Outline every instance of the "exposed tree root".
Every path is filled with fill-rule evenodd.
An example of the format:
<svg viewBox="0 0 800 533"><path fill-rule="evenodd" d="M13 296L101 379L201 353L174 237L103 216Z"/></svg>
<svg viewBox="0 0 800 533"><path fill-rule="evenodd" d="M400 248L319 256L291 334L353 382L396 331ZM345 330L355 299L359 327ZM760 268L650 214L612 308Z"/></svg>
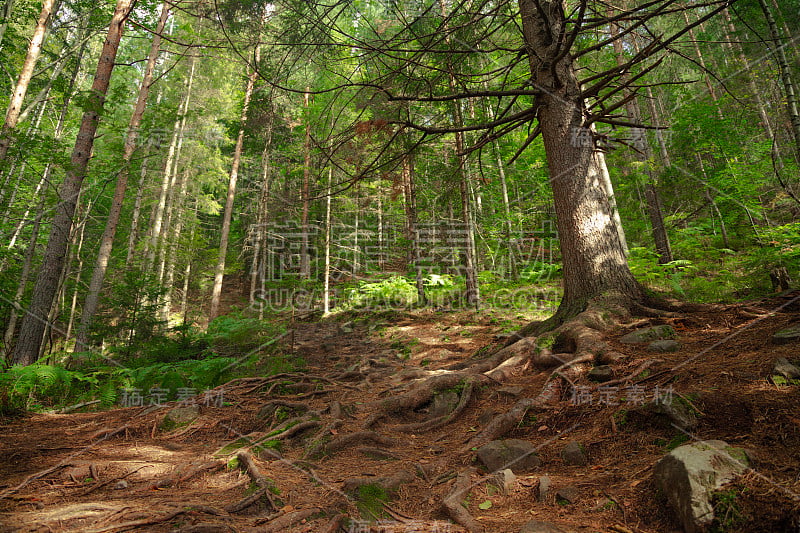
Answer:
<svg viewBox="0 0 800 533"><path fill-rule="evenodd" d="M307 447L303 457L305 459L321 456L321 451L327 442L326 437L330 434L344 422L339 419L335 419L317 432L314 436L309 439L310 444Z"/></svg>
<svg viewBox="0 0 800 533"><path fill-rule="evenodd" d="M295 524L323 511L319 508L310 508L287 513L281 515L264 525L248 530L254 533L278 533L286 530Z"/></svg>
<svg viewBox="0 0 800 533"><path fill-rule="evenodd" d="M475 378L467 378L464 388L460 396L459 401L454 410L447 414L424 422L400 425L392 428L397 431L408 432L421 432L430 431L446 425L462 413L468 405L473 393Z"/></svg>
<svg viewBox="0 0 800 533"><path fill-rule="evenodd" d="M131 521L114 524L100 528L94 529L84 530L84 533L103 533L118 530L123 530L138 529L144 526L152 525L167 522L182 514L197 512L203 512L220 516L226 513L206 506L194 506L188 504L182 508L171 512L164 515L145 519Z"/></svg>
<svg viewBox="0 0 800 533"><path fill-rule="evenodd" d="M459 453L468 453L473 449L484 445L491 441L501 437L518 425L529 409L541 405L540 399L524 398L518 401L510 410L494 418L484 429L471 439L465 447Z"/></svg>
<svg viewBox="0 0 800 533"><path fill-rule="evenodd" d="M343 527L345 519L348 517L343 514L339 514L333 517L328 523L319 530L319 533L336 533Z"/></svg>
<svg viewBox="0 0 800 533"><path fill-rule="evenodd" d="M324 450L326 455L332 455L343 449L352 447L363 442L368 441L385 446L394 446L397 444L395 440L384 437L372 431L361 431L336 437L325 445Z"/></svg>
<svg viewBox="0 0 800 533"><path fill-rule="evenodd" d="M187 472L179 471L172 475L148 486L145 490L153 490L175 486L205 472L217 470L222 468L226 465L224 461L217 460L202 464L191 469ZM118 479L122 479L136 471L133 471Z"/></svg>
<svg viewBox="0 0 800 533"><path fill-rule="evenodd" d="M472 486L471 477L477 470L473 468L469 468L460 472L451 490L443 500L443 505L449 516L457 523L463 526L471 533L484 533L484 527L475 520L463 506L462 503Z"/></svg>
<svg viewBox="0 0 800 533"><path fill-rule="evenodd" d="M230 513L236 513L250 506L263 498L267 500L272 510L276 511L280 508L274 501L270 492L273 487L269 480L263 475L258 467L255 463L253 456L247 451L239 451L236 456L239 464L259 489L259 490L237 502L226 507L226 511Z"/></svg>
<svg viewBox="0 0 800 533"><path fill-rule="evenodd" d="M389 476L379 477L372 476L352 478L346 479L343 483L343 491L351 493L355 491L360 487L367 485L375 485L380 487L391 493L395 493L401 485L414 481L414 475L410 472L403 470Z"/></svg>
<svg viewBox="0 0 800 533"><path fill-rule="evenodd" d="M472 374L455 372L436 375L424 380L416 382L404 393L379 401L377 407L387 414L391 414L403 411L412 411L430 402L437 391L454 388L462 384Z"/></svg>

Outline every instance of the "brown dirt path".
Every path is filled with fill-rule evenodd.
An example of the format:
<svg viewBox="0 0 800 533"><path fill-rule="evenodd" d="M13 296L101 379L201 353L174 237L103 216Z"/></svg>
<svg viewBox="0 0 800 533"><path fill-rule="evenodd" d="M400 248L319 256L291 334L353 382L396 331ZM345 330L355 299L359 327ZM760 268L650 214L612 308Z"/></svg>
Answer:
<svg viewBox="0 0 800 533"><path fill-rule="evenodd" d="M369 427L383 441L375 443L363 432L356 441L322 456L303 457L313 438L319 438L322 448L340 437L361 431L381 399L396 397L420 375L463 360L501 335L501 327L486 315L424 311L354 321L351 327L335 320L296 324L293 349L307 361L305 376L295 375L273 380L243 379L223 385L224 407L200 405L200 417L189 425L166 432L158 428L170 405L62 415L39 414L0 423L0 531L278 531L287 532L348 531L334 522L343 514L360 521L370 513L347 488L359 477L377 478L411 473L387 506L377 510L385 522L369 529L366 522L352 522L350 531L465 531L450 522L441 503L452 487L456 473L474 464L474 451L458 452L470 438L521 398L538 396L550 373L519 372L507 383L479 385L464 412L442 428L416 433L397 429L400 424L424 421L428 407L379 420ZM730 531L786 531L797 518L800 488L800 386L774 386L768 379L776 357L800 358L799 345L771 345L771 333L799 319L798 310L785 308L771 314L784 301L777 299L692 314L680 319L649 321L672 324L680 332L681 351L655 355L638 346L612 343L626 357L614 365L616 377L626 376L647 359L658 358L637 380L648 395L658 386L690 401L702 414L698 427L687 435L659 418L642 414L622 395L604 402L592 388L593 401L577 404L566 387L555 388L548 408L533 410L505 437L526 439L538 445L542 467L520 476L509 493L499 492L473 475L474 485L463 503L485 531L515 533L530 519L554 521L567 531L677 531L652 483L651 467L670 445L684 439L722 439L751 451L754 469L736 485L739 521L730 520ZM271 498L263 495L239 511L232 508L262 487L242 469L225 467L234 455L214 456L221 446L245 435L265 435L281 418L259 409L276 400L302 403L317 415L303 418L303 409L287 414L309 422L308 430L284 439L279 450L252 451L253 464L277 489ZM563 506L552 497L537 502L539 477L549 475L554 489L570 485L579 488L580 498ZM568 440L579 440L586 449L590 466L566 466L559 453ZM388 455L383 457L359 448L382 448ZM574 383L587 389L593 385L583 377Z"/></svg>

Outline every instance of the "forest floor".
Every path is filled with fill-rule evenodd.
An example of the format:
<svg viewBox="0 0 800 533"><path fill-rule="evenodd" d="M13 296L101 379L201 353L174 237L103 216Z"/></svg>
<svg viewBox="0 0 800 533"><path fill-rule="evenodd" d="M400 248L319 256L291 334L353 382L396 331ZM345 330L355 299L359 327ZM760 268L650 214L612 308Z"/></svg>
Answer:
<svg viewBox="0 0 800 533"><path fill-rule="evenodd" d="M753 468L728 488L726 504L717 508L722 531L796 531L800 492L800 386L773 384L770 378L777 357L800 358L798 344L773 345L772 333L799 320L800 306L786 306L786 296L687 314L681 318L642 320L623 326L607 339L625 357L612 365L619 382L618 395L606 395L584 376L576 383L584 393L580 401L546 371L521 371L503 383L483 383L475 388L465 408L444 426L428 430L418 423L428 419L430 406L378 418L384 399L397 397L422 375L470 358L481 347L502 342L509 327L476 312L422 310L294 323L290 348L308 363L301 373L235 380L187 403L190 411L199 407L199 416L186 425L164 424L164 417L177 403L68 414L35 414L0 422L0 531L278 531L285 532L386 531L465 531L451 522L442 502L454 497L487 532L518 532L530 519L551 521L567 532L659 532L680 530L653 482L652 467L670 448L684 441L719 439L748 450ZM524 398L538 397L550 379L548 405L534 407L505 437L534 442L541 465L498 490L477 467L474 450L464 447L486 425ZM648 397L668 391L691 405L699 416L699 424L690 432L650 413L622 392L634 385ZM642 326L669 323L679 332L680 352L653 354L641 345L619 344L619 336ZM573 440L582 443L589 465L572 467L560 457L564 444ZM557 501L554 492L568 485L577 488L578 498ZM553 490L541 502L538 496L541 477L548 476ZM467 480L467 492L452 495L454 484ZM268 436L281 444L251 446ZM284 435L269 435L283 421ZM635 371L650 360L646 371ZM388 494L375 486L389 486Z"/></svg>

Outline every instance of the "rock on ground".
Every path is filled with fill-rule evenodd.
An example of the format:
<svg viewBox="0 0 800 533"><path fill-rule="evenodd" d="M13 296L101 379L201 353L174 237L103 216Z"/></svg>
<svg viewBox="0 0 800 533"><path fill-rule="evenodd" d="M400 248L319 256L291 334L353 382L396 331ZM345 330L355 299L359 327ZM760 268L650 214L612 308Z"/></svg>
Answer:
<svg viewBox="0 0 800 533"><path fill-rule="evenodd" d="M541 461L535 454L536 447L530 442L518 439L505 439L492 441L478 449L477 457L490 473L502 469L510 468L515 474L527 472L536 468L541 465Z"/></svg>
<svg viewBox="0 0 800 533"><path fill-rule="evenodd" d="M644 343L658 340L675 338L677 334L673 327L668 325L660 325L637 330L629 333L620 338L620 342L627 344Z"/></svg>
<svg viewBox="0 0 800 533"><path fill-rule="evenodd" d="M773 334L772 340L774 344L786 344L800 340L800 323L788 327L780 330Z"/></svg>
<svg viewBox="0 0 800 533"><path fill-rule="evenodd" d="M687 533L698 533L704 531L714 521L714 511L711 501L713 492L732 480L747 469L747 457L741 449L733 448L723 441L713 440L697 442L680 446L661 459L654 467L654 476L657 484L664 493Z"/></svg>

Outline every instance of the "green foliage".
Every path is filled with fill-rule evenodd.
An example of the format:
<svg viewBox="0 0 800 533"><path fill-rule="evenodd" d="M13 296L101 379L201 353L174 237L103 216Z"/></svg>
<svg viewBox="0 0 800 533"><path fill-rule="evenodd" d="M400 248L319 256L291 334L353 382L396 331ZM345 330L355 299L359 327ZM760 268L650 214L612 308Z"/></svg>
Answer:
<svg viewBox="0 0 800 533"><path fill-rule="evenodd" d="M376 282L359 282L357 287L347 290L346 295L348 308L403 308L410 307L418 301L418 296L416 288L407 278L400 276L395 276Z"/></svg>
<svg viewBox="0 0 800 533"><path fill-rule="evenodd" d="M367 484L358 486L355 494L356 500L356 505L359 510L362 517L366 519L378 519L387 515L382 505L390 500L390 496L386 489L376 484Z"/></svg>

